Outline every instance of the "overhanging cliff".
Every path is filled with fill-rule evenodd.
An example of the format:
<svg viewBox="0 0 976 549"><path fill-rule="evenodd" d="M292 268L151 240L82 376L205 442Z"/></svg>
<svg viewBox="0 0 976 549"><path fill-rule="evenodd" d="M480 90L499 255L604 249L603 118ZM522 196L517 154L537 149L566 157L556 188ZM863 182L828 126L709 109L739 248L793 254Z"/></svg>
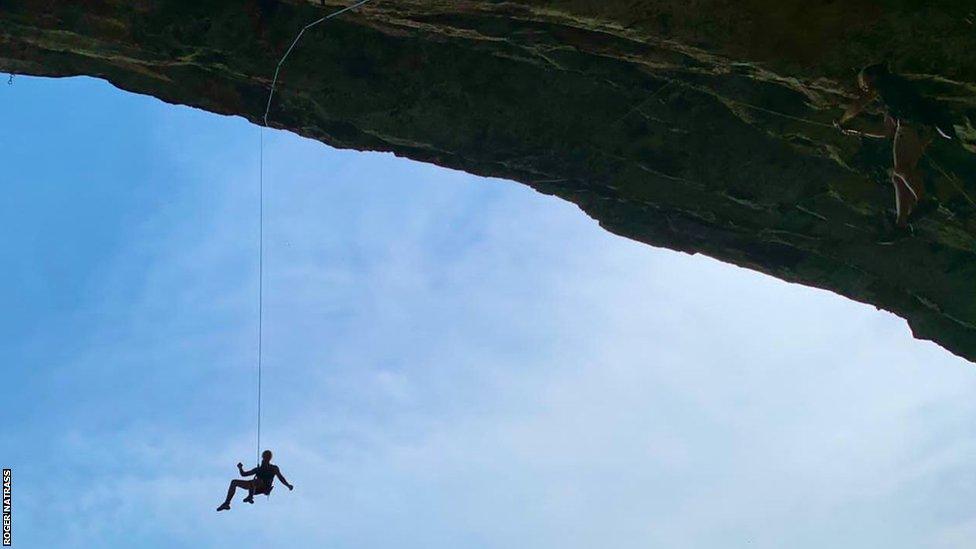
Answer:
<svg viewBox="0 0 976 549"><path fill-rule="evenodd" d="M830 124L849 97L857 67L886 58L954 113L962 136L971 135L976 116L976 9L958 1L658 0L377 0L310 32L286 64L271 116L272 124L338 147L385 151L482 175L508 178L576 203L609 231L656 246L699 253L881 307L906 318L915 333L973 361L976 354L976 157L965 140L935 142L921 166L939 206L914 222L915 236L889 239L892 198L888 176L890 144L840 135ZM47 76L89 75L104 78L124 89L220 113L260 120L273 67L300 27L343 4L335 2L196 0L75 1L0 0L0 71Z"/></svg>

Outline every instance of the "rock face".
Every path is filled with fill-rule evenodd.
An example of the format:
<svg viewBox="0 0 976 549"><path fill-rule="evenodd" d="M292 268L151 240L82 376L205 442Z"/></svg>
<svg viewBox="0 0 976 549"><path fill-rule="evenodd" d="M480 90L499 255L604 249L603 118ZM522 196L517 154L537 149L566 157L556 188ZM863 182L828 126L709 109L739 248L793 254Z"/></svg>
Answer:
<svg viewBox="0 0 976 549"><path fill-rule="evenodd" d="M288 60L271 113L271 124L339 147L382 151L483 175L508 178L575 203L609 231L656 246L706 255L794 282L818 287L892 311L908 320L916 337L933 340L956 354L976 360L976 156L965 140L934 142L921 166L938 207L915 222L915 235L891 241L890 143L840 135L830 124L850 97L857 68L884 59L955 113L960 135L972 138L976 112L976 9L959 0L601 0L376 0L310 31ZM301 26L343 5L334 0L317 2L262 0L87 0L83 1L5 0L0 1L0 71L47 76L91 75L107 79L120 88L259 122L275 63Z"/></svg>

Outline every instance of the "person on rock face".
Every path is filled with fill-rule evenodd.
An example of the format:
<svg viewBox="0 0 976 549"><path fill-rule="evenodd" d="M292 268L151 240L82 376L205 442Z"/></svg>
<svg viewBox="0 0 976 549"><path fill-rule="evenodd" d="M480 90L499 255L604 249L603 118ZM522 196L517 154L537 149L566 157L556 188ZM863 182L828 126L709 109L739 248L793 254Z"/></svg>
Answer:
<svg viewBox="0 0 976 549"><path fill-rule="evenodd" d="M896 214L896 225L900 228L906 227L910 216L925 196L924 182L918 164L936 132L950 140L953 126L948 116L935 101L921 95L911 81L890 72L885 63L867 66L858 75L859 92L856 99L834 125L846 134L875 138L893 138L893 155L894 167L891 179L895 190ZM880 100L884 110L884 131L870 132L849 129L843 126L876 100Z"/></svg>
<svg viewBox="0 0 976 549"><path fill-rule="evenodd" d="M245 471L241 462L237 464L238 469L241 477L255 476L249 480L236 479L231 481L225 501L218 507L217 511L229 510L231 501L237 488L248 489L248 496L242 501L253 504L253 495L270 494L274 478L277 477L291 491L294 487L285 479L276 465L271 464L272 452L266 449L262 454L262 460L261 465L253 469Z"/></svg>

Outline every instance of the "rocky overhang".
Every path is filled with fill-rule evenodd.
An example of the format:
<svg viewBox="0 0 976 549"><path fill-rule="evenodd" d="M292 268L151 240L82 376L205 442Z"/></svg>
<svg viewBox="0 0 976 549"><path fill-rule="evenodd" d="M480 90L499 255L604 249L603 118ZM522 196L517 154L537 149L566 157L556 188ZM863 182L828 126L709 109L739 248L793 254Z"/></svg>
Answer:
<svg viewBox="0 0 976 549"><path fill-rule="evenodd" d="M972 146L976 114L976 8L959 1L857 0L812 2L808 0L549 0L376 0L309 32L287 62L271 113L271 124L340 148L383 151L476 174L510 179L573 202L608 231L648 244L708 256L793 282L820 288L891 311L907 320L914 334L971 360L976 359L976 152ZM335 1L1 0L0 5L0 70L17 74L101 77L123 89L260 123L274 66L299 29L310 21L344 5ZM921 166L936 207L913 222L914 235L891 239L890 143L842 135L831 126L852 94L857 68L884 59L954 114L960 139L934 142Z"/></svg>

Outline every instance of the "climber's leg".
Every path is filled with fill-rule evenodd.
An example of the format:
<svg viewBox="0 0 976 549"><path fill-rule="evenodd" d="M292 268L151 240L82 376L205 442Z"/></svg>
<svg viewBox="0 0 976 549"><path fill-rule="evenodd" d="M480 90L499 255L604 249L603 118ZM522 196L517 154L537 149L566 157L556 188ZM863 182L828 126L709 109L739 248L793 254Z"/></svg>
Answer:
<svg viewBox="0 0 976 549"><path fill-rule="evenodd" d="M223 504L218 509L217 511L229 509L231 500L232 500L237 488L247 489L250 492L252 488L253 481L247 480L235 479L230 482L226 498Z"/></svg>
<svg viewBox="0 0 976 549"><path fill-rule="evenodd" d="M921 138L915 129L899 121L897 127L894 138L893 154L894 158L894 174L905 182L913 194L916 203L924 198L925 190L922 175L918 168L918 164L928 143Z"/></svg>

